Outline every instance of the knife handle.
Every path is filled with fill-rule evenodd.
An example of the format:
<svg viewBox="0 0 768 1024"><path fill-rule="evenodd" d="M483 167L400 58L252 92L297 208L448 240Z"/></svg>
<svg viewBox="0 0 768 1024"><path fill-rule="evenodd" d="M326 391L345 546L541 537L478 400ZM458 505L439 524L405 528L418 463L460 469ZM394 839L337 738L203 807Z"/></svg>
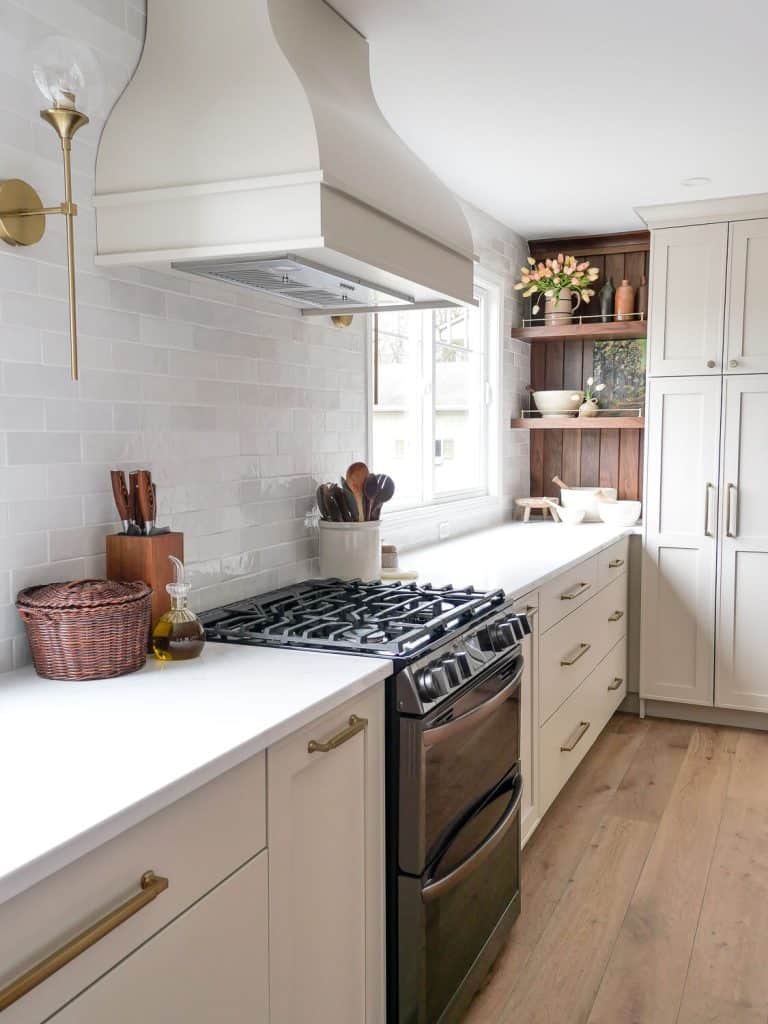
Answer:
<svg viewBox="0 0 768 1024"><path fill-rule="evenodd" d="M127 487L124 473L121 471L112 471L110 473L113 495L119 519L124 523L131 520L130 498Z"/></svg>
<svg viewBox="0 0 768 1024"><path fill-rule="evenodd" d="M146 527L150 528L154 525L155 515L155 503L154 494L152 486L151 475L148 471L142 470L137 473L137 495L139 511L142 519Z"/></svg>
<svg viewBox="0 0 768 1024"><path fill-rule="evenodd" d="M138 496L138 471L132 471L129 475L129 483L130 487L129 494L129 505L131 512L131 517L133 521L142 533L144 532L144 521L141 514Z"/></svg>

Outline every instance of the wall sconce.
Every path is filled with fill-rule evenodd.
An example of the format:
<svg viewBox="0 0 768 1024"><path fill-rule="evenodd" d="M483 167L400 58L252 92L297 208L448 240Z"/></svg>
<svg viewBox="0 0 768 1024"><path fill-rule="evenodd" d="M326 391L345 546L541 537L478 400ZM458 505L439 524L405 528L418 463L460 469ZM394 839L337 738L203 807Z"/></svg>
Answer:
<svg viewBox="0 0 768 1024"><path fill-rule="evenodd" d="M46 224L46 215L59 214L65 217L67 255L70 345L72 380L78 380L77 321L75 275L74 222L78 209L72 198L71 163L71 141L78 130L89 122L89 118L76 108L76 99L83 96L87 81L90 92L98 88L100 76L97 63L91 51L79 42L61 37L51 37L45 40L33 58L33 72L36 84L50 106L40 112L41 118L53 127L59 138L62 150L64 171L64 200L58 206L44 207L37 191L28 183L19 179L0 180L0 238L11 246L27 246L36 244L43 236Z"/></svg>
<svg viewBox="0 0 768 1024"><path fill-rule="evenodd" d="M349 314L334 314L330 318L334 326L341 329L349 327L353 321L353 316Z"/></svg>

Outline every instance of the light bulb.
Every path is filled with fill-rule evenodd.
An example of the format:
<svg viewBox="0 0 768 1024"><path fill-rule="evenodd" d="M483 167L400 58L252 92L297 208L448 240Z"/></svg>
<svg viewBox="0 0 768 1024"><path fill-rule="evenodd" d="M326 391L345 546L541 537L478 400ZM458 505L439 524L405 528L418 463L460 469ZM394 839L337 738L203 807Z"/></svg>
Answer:
<svg viewBox="0 0 768 1024"><path fill-rule="evenodd" d="M78 40L62 36L50 36L43 40L32 54L32 65L34 79L47 104L53 108L76 109L96 115L100 111L102 87L102 77L96 57L88 47Z"/></svg>

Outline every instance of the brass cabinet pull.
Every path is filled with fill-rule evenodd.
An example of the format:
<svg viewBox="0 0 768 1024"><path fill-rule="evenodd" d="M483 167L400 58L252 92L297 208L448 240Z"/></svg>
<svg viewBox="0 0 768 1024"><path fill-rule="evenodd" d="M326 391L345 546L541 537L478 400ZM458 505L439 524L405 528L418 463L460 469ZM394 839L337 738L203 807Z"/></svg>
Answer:
<svg viewBox="0 0 768 1024"><path fill-rule="evenodd" d="M729 483L727 486L727 496L726 500L727 506L727 511L726 536L734 539L737 535L738 511L738 500L732 516L732 497L738 498L738 491L736 485Z"/></svg>
<svg viewBox="0 0 768 1024"><path fill-rule="evenodd" d="M608 622L615 622L620 620L624 616L624 612L621 610L615 610L608 618Z"/></svg>
<svg viewBox="0 0 768 1024"><path fill-rule="evenodd" d="M607 688L609 692L617 690L622 686L624 681L623 678L615 677L613 681Z"/></svg>
<svg viewBox="0 0 768 1024"><path fill-rule="evenodd" d="M537 615L539 610L537 606L525 606L524 613L529 619Z"/></svg>
<svg viewBox="0 0 768 1024"><path fill-rule="evenodd" d="M141 891L110 912L66 943L56 951L32 967L0 990L0 1013L126 921L168 888L169 880L148 869L140 879Z"/></svg>
<svg viewBox="0 0 768 1024"><path fill-rule="evenodd" d="M622 558L618 558L611 560L608 564L609 568L615 568L623 566L625 564L625 560Z"/></svg>
<svg viewBox="0 0 768 1024"><path fill-rule="evenodd" d="M591 644L585 642L581 642L574 653L568 658L562 659L560 663L561 667L568 667L573 665L591 649Z"/></svg>
<svg viewBox="0 0 768 1024"><path fill-rule="evenodd" d="M569 752L573 750L580 741L589 728L591 723L587 721L582 721L569 739L560 748L561 752Z"/></svg>
<svg viewBox="0 0 768 1024"><path fill-rule="evenodd" d="M368 720L352 714L349 718L347 727L326 742L311 740L308 744L308 753L323 752L329 752L337 748L342 745L367 727Z"/></svg>
<svg viewBox="0 0 768 1024"><path fill-rule="evenodd" d="M587 590L591 588L592 584L589 582L583 581L575 585L571 590L564 592L560 595L560 600L572 600L578 597Z"/></svg>
<svg viewBox="0 0 768 1024"><path fill-rule="evenodd" d="M714 486L711 482L707 482L705 486L705 512L704 535L711 538L713 535L710 528L710 494L711 490L714 490Z"/></svg>

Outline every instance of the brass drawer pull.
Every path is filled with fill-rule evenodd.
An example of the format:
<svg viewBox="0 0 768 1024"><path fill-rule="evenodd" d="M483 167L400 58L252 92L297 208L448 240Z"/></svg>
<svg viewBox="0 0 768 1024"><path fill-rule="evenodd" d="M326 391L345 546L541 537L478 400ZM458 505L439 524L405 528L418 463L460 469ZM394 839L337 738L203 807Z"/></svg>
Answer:
<svg viewBox="0 0 768 1024"><path fill-rule="evenodd" d="M326 742L311 740L308 744L308 753L323 752L329 752L337 748L342 745L367 727L368 720L351 714L348 721L348 726Z"/></svg>
<svg viewBox="0 0 768 1024"><path fill-rule="evenodd" d="M524 610L524 614L530 619L537 615L539 610L537 606L526 606Z"/></svg>
<svg viewBox="0 0 768 1024"><path fill-rule="evenodd" d="M624 611L616 609L608 618L608 622L615 622L620 620L624 615Z"/></svg>
<svg viewBox="0 0 768 1024"><path fill-rule="evenodd" d="M562 659L560 663L561 667L570 667L583 657L591 648L591 644L585 642L581 642L574 653L569 658Z"/></svg>
<svg viewBox="0 0 768 1024"><path fill-rule="evenodd" d="M66 943L59 949L32 967L0 990L0 1013L126 921L168 888L169 880L148 869L140 879L141 891L110 912Z"/></svg>
<svg viewBox="0 0 768 1024"><path fill-rule="evenodd" d="M609 568L617 568L622 566L625 564L625 560L622 558L618 558L611 560L608 564Z"/></svg>
<svg viewBox="0 0 768 1024"><path fill-rule="evenodd" d="M560 595L560 600L574 600L587 590L591 588L592 584L586 581L583 581L575 585L571 590L564 592Z"/></svg>
<svg viewBox="0 0 768 1024"><path fill-rule="evenodd" d="M607 688L609 692L618 690L622 686L624 681L623 678L615 677L613 681Z"/></svg>
<svg viewBox="0 0 768 1024"><path fill-rule="evenodd" d="M563 752L571 752L581 740L589 728L591 723L587 721L582 721L572 735L560 749Z"/></svg>

